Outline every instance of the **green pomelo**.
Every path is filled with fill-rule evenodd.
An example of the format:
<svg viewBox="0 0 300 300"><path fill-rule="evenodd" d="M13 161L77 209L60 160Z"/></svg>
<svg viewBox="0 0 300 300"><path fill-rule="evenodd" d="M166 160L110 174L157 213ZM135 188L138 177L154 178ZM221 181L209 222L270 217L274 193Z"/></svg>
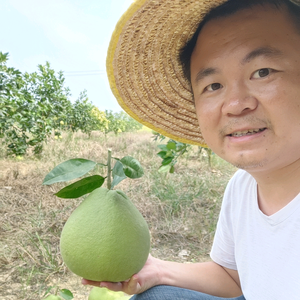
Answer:
<svg viewBox="0 0 300 300"><path fill-rule="evenodd" d="M74 273L86 279L97 281L106 281L117 282L127 280L134 274L140 271L147 259L150 248L150 236L148 226L144 218L125 194L119 190L110 190L103 188L98 188L91 193L74 211L67 221L62 231L60 242L61 255L67 267Z"/></svg>
<svg viewBox="0 0 300 300"><path fill-rule="evenodd" d="M89 295L88 300L103 300L101 299L110 300L126 300L130 299L130 296L124 296L126 295L122 292L115 292L111 291L106 288L104 288L94 287L91 291Z"/></svg>

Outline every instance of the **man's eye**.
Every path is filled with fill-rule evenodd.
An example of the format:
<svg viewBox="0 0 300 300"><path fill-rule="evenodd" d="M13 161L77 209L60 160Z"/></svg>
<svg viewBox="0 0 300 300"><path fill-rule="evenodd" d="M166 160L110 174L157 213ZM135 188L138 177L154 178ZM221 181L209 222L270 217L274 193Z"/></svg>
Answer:
<svg viewBox="0 0 300 300"><path fill-rule="evenodd" d="M254 73L252 77L255 79L262 78L267 76L271 73L271 69L269 68L262 68L264 69L260 69L255 72Z"/></svg>
<svg viewBox="0 0 300 300"><path fill-rule="evenodd" d="M207 91L214 91L219 89L223 86L219 83L215 83L208 85L206 88Z"/></svg>

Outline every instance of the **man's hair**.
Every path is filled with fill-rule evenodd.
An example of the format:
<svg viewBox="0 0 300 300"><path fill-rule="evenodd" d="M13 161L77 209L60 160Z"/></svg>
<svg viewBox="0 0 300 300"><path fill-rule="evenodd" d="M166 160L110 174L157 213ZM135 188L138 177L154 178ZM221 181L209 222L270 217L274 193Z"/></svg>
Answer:
<svg viewBox="0 0 300 300"><path fill-rule="evenodd" d="M194 50L197 40L199 34L201 30L206 23L211 20L220 18L232 15L239 11L259 5L263 6L270 5L274 7L275 9L282 10L286 8L289 15L300 35L300 3L298 6L290 0L229 0L223 4L211 10L205 17L199 25L196 31L193 36L181 50L180 56L180 60L182 65L185 77L191 82L190 66L191 56Z"/></svg>

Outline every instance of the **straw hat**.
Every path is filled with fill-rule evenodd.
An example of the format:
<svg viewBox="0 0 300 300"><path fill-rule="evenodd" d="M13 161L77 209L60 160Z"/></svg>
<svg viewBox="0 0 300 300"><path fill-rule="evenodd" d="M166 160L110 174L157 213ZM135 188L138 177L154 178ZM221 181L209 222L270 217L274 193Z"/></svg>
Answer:
<svg viewBox="0 0 300 300"><path fill-rule="evenodd" d="M190 84L184 76L179 59L180 50L193 35L206 13L214 7L221 5L227 0L136 0L119 21L113 34L108 51L107 62L107 72L111 88L121 107L132 117L146 126L172 139L185 143L205 146L205 142L202 136L197 119Z"/></svg>

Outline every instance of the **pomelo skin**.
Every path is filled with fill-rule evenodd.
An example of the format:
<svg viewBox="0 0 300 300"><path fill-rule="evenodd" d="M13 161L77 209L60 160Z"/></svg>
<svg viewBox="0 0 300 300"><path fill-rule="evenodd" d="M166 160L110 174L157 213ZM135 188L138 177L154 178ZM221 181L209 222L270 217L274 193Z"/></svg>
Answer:
<svg viewBox="0 0 300 300"><path fill-rule="evenodd" d="M118 282L127 280L133 275L141 270L147 260L150 248L150 236L148 226L144 218L125 194L119 190L110 190L103 188L98 188L91 193L74 211L67 221L61 233L60 246L61 253L63 260L68 268L74 273L88 280Z"/></svg>
<svg viewBox="0 0 300 300"><path fill-rule="evenodd" d="M88 300L99 300L103 299L108 300L128 300L132 297L130 296L124 296L126 295L122 292L117 292L111 291L106 288L104 288L94 287L90 292L89 297L88 295Z"/></svg>

